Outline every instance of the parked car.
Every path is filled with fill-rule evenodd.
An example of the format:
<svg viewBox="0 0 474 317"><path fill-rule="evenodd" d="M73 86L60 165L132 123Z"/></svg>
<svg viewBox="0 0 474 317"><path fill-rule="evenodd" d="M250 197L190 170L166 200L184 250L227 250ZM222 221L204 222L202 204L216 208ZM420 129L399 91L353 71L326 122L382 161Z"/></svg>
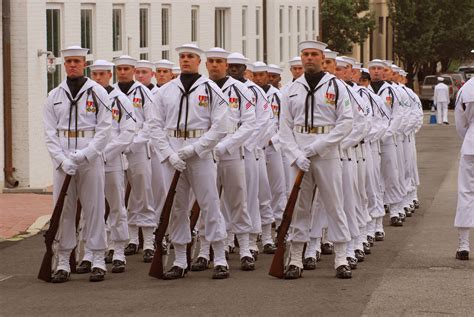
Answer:
<svg viewBox="0 0 474 317"><path fill-rule="evenodd" d="M449 87L450 100L451 100L449 107L454 107L455 99L456 94L459 89L455 84L455 80L451 75L447 74L443 74L441 75L430 75L425 77L423 83L421 87L421 91L420 98L422 102L424 109L430 109L433 102L434 91L434 87L438 84L438 77L443 77L444 79L443 83Z"/></svg>
<svg viewBox="0 0 474 317"><path fill-rule="evenodd" d="M463 65L465 66L460 66L458 72L461 73L464 78L464 81L466 81L473 77L474 77L474 65Z"/></svg>

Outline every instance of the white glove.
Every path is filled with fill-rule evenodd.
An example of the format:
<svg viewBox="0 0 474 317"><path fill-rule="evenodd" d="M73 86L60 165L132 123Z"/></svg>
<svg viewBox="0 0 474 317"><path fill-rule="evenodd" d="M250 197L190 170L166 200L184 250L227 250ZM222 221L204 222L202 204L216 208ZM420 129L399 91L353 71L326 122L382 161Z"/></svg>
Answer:
<svg viewBox="0 0 474 317"><path fill-rule="evenodd" d="M305 154L305 157L309 157L308 158L316 155L317 154L318 154L314 148L313 149L312 144L305 146L303 150Z"/></svg>
<svg viewBox="0 0 474 317"><path fill-rule="evenodd" d="M227 150L224 144L220 143L218 144L217 144L215 148L215 152L218 157L222 156Z"/></svg>
<svg viewBox="0 0 474 317"><path fill-rule="evenodd" d="M194 150L194 146L192 145L187 145L180 149L177 153L180 159L184 161L196 155L196 153Z"/></svg>
<svg viewBox="0 0 474 317"><path fill-rule="evenodd" d="M176 153L174 153L168 157L168 159L170 163L173 167L174 168L179 171L182 172L186 169L186 162L180 158L178 154Z"/></svg>
<svg viewBox="0 0 474 317"><path fill-rule="evenodd" d="M304 156L299 156L295 163L299 169L305 172L308 172L310 167L310 163L311 163L309 159Z"/></svg>
<svg viewBox="0 0 474 317"><path fill-rule="evenodd" d="M87 163L87 159L83 151L81 150L76 150L76 152L72 154L71 153L71 158L74 163L78 165L82 164L83 163Z"/></svg>
<svg viewBox="0 0 474 317"><path fill-rule="evenodd" d="M66 159L61 163L61 167L64 172L69 175L75 175L76 171L77 171L78 165L75 163L70 159Z"/></svg>

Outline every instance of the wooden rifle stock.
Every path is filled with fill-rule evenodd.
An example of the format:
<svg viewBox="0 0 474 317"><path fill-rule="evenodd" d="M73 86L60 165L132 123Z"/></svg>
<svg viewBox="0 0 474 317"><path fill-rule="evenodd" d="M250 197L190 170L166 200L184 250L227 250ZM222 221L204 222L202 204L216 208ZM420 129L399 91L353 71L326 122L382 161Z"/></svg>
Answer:
<svg viewBox="0 0 474 317"><path fill-rule="evenodd" d="M190 221L190 226L191 236L195 227L199 218L200 212L200 208L198 203L196 199L193 205L191 210ZM194 241L191 237L191 242L187 244L186 252L187 258L188 268L190 268L192 259L191 258L191 252Z"/></svg>
<svg viewBox="0 0 474 317"><path fill-rule="evenodd" d="M170 188L166 197L165 203L162 211L160 217L160 221L158 226L155 232L155 239L156 249L154 254L152 263L150 268L149 275L150 276L160 279L163 277L163 254L161 246L162 242L167 230L169 222L175 194L177 185L180 175L180 171L175 171L175 172Z"/></svg>
<svg viewBox="0 0 474 317"><path fill-rule="evenodd" d="M284 259L286 246L285 245L285 238L288 232L292 219L293 213L304 174L304 172L300 170L297 175L295 182L288 200L283 214L282 221L278 229L277 240L277 250L275 251L269 272L269 275L279 278L283 278L284 274Z"/></svg>
<svg viewBox="0 0 474 317"><path fill-rule="evenodd" d="M125 195L125 206L127 209L128 205L131 191L131 185L128 181L127 184Z"/></svg>
<svg viewBox="0 0 474 317"><path fill-rule="evenodd" d="M48 229L44 234L46 247L46 252L43 259L37 278L47 282L51 282L52 266L52 258L54 254L53 249L53 243L55 239L59 226L64 203L67 193L68 188L72 177L71 175L66 175L61 190L60 194L54 208L52 216L50 221L50 225Z"/></svg>
<svg viewBox="0 0 474 317"><path fill-rule="evenodd" d="M78 240L75 248L71 251L69 263L70 263L71 273L76 273L76 267L77 263L76 256L77 244L78 246L79 242ZM76 212L75 224L76 232L76 236L78 233L79 226L81 215L82 206L80 201L78 199L77 203Z"/></svg>

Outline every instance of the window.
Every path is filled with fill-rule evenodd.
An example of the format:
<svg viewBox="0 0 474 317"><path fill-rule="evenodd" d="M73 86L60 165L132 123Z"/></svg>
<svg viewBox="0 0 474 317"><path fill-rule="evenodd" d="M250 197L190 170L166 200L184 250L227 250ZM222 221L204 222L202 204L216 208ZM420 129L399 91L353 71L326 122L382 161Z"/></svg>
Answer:
<svg viewBox="0 0 474 317"><path fill-rule="evenodd" d="M149 9L146 7L141 7L139 11L140 13L139 17L140 31L140 48L148 48L149 44Z"/></svg>
<svg viewBox="0 0 474 317"><path fill-rule="evenodd" d="M229 46L230 42L230 30L229 21L228 17L231 11L228 9L217 8L215 11L215 46L220 47L225 49Z"/></svg>
<svg viewBox="0 0 474 317"><path fill-rule="evenodd" d="M256 59L258 62L261 58L260 52L261 50L261 9L260 7L256 7Z"/></svg>
<svg viewBox="0 0 474 317"><path fill-rule="evenodd" d="M245 57L246 56L247 46L247 41L246 37L247 33L247 6L243 6L242 9L242 53Z"/></svg>
<svg viewBox="0 0 474 317"><path fill-rule="evenodd" d="M283 13L284 9L285 8L281 7L279 9L279 50L280 62L283 62L283 48L284 50L283 45Z"/></svg>
<svg viewBox="0 0 474 317"><path fill-rule="evenodd" d="M47 50L52 52L56 57L60 56L61 44L61 10L57 8L46 9L47 43ZM47 73L47 90L48 92L60 84L61 80L61 62L59 58L56 58L56 70L53 74Z"/></svg>
<svg viewBox="0 0 474 317"><path fill-rule="evenodd" d="M308 40L309 38L308 30L309 22L308 8L306 6L305 11L305 39Z"/></svg>
<svg viewBox="0 0 474 317"><path fill-rule="evenodd" d="M138 59L143 60L148 60L148 58L149 54L147 53L140 53L139 57L140 55L140 58Z"/></svg>
<svg viewBox="0 0 474 317"><path fill-rule="evenodd" d="M313 6L312 13L312 26L313 36L316 32L316 10Z"/></svg>
<svg viewBox="0 0 474 317"><path fill-rule="evenodd" d="M113 27L112 29L113 33L113 51L118 52L118 51L122 51L123 47L123 11L121 7L114 6L113 9L113 15L112 19Z"/></svg>
<svg viewBox="0 0 474 317"><path fill-rule="evenodd" d="M292 53L292 23L293 19L292 14L292 6L289 6L288 9L288 55L291 59Z"/></svg>
<svg viewBox="0 0 474 317"><path fill-rule="evenodd" d="M163 5L161 11L161 17L162 19L161 23L162 31L162 39L161 43L162 45L162 59L169 59L170 41L170 6L168 5Z"/></svg>
<svg viewBox="0 0 474 317"><path fill-rule="evenodd" d="M383 34L384 32L384 17L379 17L378 30L379 34Z"/></svg>
<svg viewBox="0 0 474 317"><path fill-rule="evenodd" d="M297 31L299 34L300 30L300 8L297 8Z"/></svg>
<svg viewBox="0 0 474 317"><path fill-rule="evenodd" d="M191 42L198 42L199 26L199 7L197 6L193 6L191 10Z"/></svg>
<svg viewBox="0 0 474 317"><path fill-rule="evenodd" d="M93 33L92 35L93 29L93 12L92 8L83 8L85 9L81 9L81 47L90 49L89 50L89 54L93 54Z"/></svg>

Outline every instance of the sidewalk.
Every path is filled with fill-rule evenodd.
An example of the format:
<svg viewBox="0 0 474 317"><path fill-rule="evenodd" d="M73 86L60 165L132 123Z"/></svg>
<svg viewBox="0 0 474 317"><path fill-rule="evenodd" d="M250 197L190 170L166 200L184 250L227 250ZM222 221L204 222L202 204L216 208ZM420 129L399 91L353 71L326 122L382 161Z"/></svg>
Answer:
<svg viewBox="0 0 474 317"><path fill-rule="evenodd" d="M16 240L17 236L21 234L26 234L28 230L30 234L34 234L48 221L53 209L52 202L52 195L46 194L0 194L0 240Z"/></svg>

